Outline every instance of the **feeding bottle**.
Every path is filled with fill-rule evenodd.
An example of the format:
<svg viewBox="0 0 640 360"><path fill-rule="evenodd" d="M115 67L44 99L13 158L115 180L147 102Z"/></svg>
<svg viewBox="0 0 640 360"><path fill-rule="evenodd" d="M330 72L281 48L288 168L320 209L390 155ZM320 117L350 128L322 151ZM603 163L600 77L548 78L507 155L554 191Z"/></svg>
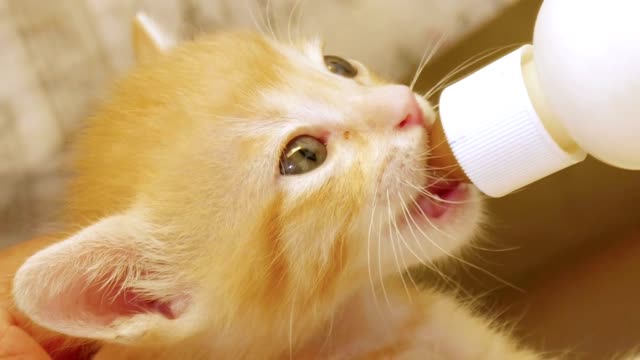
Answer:
<svg viewBox="0 0 640 360"><path fill-rule="evenodd" d="M456 165L484 193L493 197L500 197L583 160L589 155L612 166L640 171L640 20L640 1L626 0L546 0L541 7L535 26L533 44L522 47L445 89L440 98L440 120L433 132L434 158L438 164ZM439 138L446 139L446 146L438 147Z"/></svg>

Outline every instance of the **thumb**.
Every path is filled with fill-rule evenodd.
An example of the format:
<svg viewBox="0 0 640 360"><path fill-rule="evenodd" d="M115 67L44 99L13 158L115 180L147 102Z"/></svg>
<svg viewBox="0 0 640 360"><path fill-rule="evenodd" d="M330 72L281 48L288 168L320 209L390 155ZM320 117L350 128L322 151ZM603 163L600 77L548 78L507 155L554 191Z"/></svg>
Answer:
<svg viewBox="0 0 640 360"><path fill-rule="evenodd" d="M0 360L52 360L40 345L24 331L15 325L11 316L6 310L0 308Z"/></svg>

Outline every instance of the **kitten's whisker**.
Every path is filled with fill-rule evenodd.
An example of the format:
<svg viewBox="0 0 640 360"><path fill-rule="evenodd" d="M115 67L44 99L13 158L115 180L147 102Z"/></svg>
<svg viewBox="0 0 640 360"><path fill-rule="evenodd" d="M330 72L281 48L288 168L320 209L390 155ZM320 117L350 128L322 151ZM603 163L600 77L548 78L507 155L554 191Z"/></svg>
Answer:
<svg viewBox="0 0 640 360"><path fill-rule="evenodd" d="M427 238L432 244L446 255L451 258L462 263L471 267L487 275L505 285L511 287L516 290L524 292L523 289L507 281L487 270L464 259L450 252L443 248L438 244L427 236ZM447 235L436 227L431 220L420 208L414 198L414 203L421 214L426 221L435 229L441 232L452 239L451 235ZM421 233L426 236L419 227L418 229Z"/></svg>
<svg viewBox="0 0 640 360"><path fill-rule="evenodd" d="M488 49L473 56L459 65L455 68L447 75L442 79L426 94L425 93L425 98L428 99L443 88L447 86L447 82L462 72L466 70L470 67L499 52L504 49L508 48L509 46L501 47Z"/></svg>
<svg viewBox="0 0 640 360"><path fill-rule="evenodd" d="M426 253L421 241L418 239L417 235L413 229L413 225L414 226L419 229L419 226L414 218L411 214L408 205L404 201L402 198L402 207L403 213L408 225L408 227L415 241L424 257L430 263L428 264L422 260L423 259L418 258L422 265L432 270L442 278L446 282L450 284L456 285L457 283L450 277L442 272Z"/></svg>
<svg viewBox="0 0 640 360"><path fill-rule="evenodd" d="M266 0L265 13L267 24L268 29L273 37L273 39L278 40L278 37L276 32L271 21L272 14L271 13L271 0Z"/></svg>
<svg viewBox="0 0 640 360"><path fill-rule="evenodd" d="M292 8L288 18L287 25L287 31L289 42L293 47L292 31L291 33L292 22L294 15L299 6L303 0L296 0L293 7Z"/></svg>
<svg viewBox="0 0 640 360"><path fill-rule="evenodd" d="M423 191L418 188L418 187L411 183L406 181L403 181L404 184L408 186L417 190L426 196L430 197L435 200L444 202L444 200L438 198L432 195L427 191ZM469 203L472 201L467 201L469 202L456 202L453 204L460 204ZM412 200L417 207L416 199L412 199ZM445 234L447 237L452 238L452 236L448 234ZM419 212L422 212L419 207L416 209L421 211Z"/></svg>
<svg viewBox="0 0 640 360"><path fill-rule="evenodd" d="M471 57L463 62L455 68L444 77L437 83L433 86L431 90L424 95L425 99L429 99L432 95L439 91L440 88L452 78L461 72L496 53L501 50L500 48L498 49L488 49L481 52Z"/></svg>
<svg viewBox="0 0 640 360"><path fill-rule="evenodd" d="M516 47L522 44L515 44L506 46L493 48L488 49L473 56L459 65L455 68L428 91L423 97L428 100L436 93L448 85L447 83L453 78L460 73L464 71L470 67L486 59L499 52L512 47Z"/></svg>
<svg viewBox="0 0 640 360"><path fill-rule="evenodd" d="M386 290L383 275L383 270L381 257L382 231L382 220L378 224L378 228L379 232L378 237L378 268L379 268L378 272L380 283L383 293L384 297L390 311L392 308L391 303Z"/></svg>
<svg viewBox="0 0 640 360"><path fill-rule="evenodd" d="M299 38L303 37L301 36L302 32L302 26L303 12L304 8L305 7L301 6L299 12L298 10L298 15L296 20L297 32L297 37ZM305 0L300 0L303 1Z"/></svg>
<svg viewBox="0 0 640 360"><path fill-rule="evenodd" d="M374 302L379 313L379 302L377 296L376 287L374 282L373 277L371 266L371 236L375 214L376 205L377 205L378 184L377 182L374 189L374 193L372 201L372 209L370 217L370 222L368 231L367 242L367 262L368 274L372 293L374 298ZM378 242L380 241L380 237L378 237Z"/></svg>
<svg viewBox="0 0 640 360"><path fill-rule="evenodd" d="M449 181L463 181L466 179L460 178L448 177L444 178L441 176L439 176L428 174L426 176L427 179L432 180L440 181L444 180ZM409 169L416 172L431 172L432 169L428 168L418 168L410 166Z"/></svg>
<svg viewBox="0 0 640 360"><path fill-rule="evenodd" d="M396 233L404 246L420 263L423 263L422 259L417 255L405 239L398 227L397 222L394 217L393 223ZM408 274L410 280L414 286L414 289L419 289L418 285L413 278L410 271L408 271L409 267L406 264L406 259L401 251L401 255L404 265L404 272ZM401 210L405 206L403 196L399 193L398 193L401 203ZM406 221L406 215L404 215L404 210L402 211ZM411 296L409 296L409 300L412 301ZM406 225L409 225L408 221Z"/></svg>
<svg viewBox="0 0 640 360"><path fill-rule="evenodd" d="M433 47L430 52L426 49L421 59L417 70L410 84L410 88L413 92L413 90L420 76L428 64L438 51L443 42L446 37L446 34L443 34ZM430 53L427 55L428 51Z"/></svg>
<svg viewBox="0 0 640 360"><path fill-rule="evenodd" d="M447 155L432 155L433 152L431 150L430 152L421 154L419 153L418 152L417 158L421 160L427 160L436 159L447 158ZM453 164L455 165L447 165L450 167L454 167L457 165ZM435 146L434 148L431 149L435 149Z"/></svg>
<svg viewBox="0 0 640 360"><path fill-rule="evenodd" d="M266 37L267 35L264 28L263 27L264 25L262 17L260 17L260 23L258 20L255 13L254 12L254 8L256 8L259 12L259 6L255 1L255 0L251 2L256 6L251 5L249 0L247 0L247 7L250 13L251 18L257 31L261 34Z"/></svg>
<svg viewBox="0 0 640 360"><path fill-rule="evenodd" d="M443 146L444 142L438 145L434 146L433 146L427 151L419 153L417 153L417 157L424 160L433 159L445 158L448 156L446 155L433 155L433 150L437 149L439 146Z"/></svg>
<svg viewBox="0 0 640 360"><path fill-rule="evenodd" d="M409 86L412 91L421 73L421 71L423 64L424 64L429 52L429 48L426 48L424 52L416 69L416 71Z"/></svg>
<svg viewBox="0 0 640 360"><path fill-rule="evenodd" d="M251 1L247 0L247 8L249 9L251 18L258 31L265 37L270 37L277 41L278 39L271 25L271 22L269 18L269 6L270 8L269 0L267 0L266 9L263 9L261 5L255 0ZM257 18L254 9L256 10L259 16Z"/></svg>
<svg viewBox="0 0 640 360"><path fill-rule="evenodd" d="M436 168L438 167L431 167L427 166L424 170L432 174L435 170L443 170L451 168L447 173L432 177L436 179L436 181L429 184L431 186L437 185L438 184L442 182L447 182L450 180L452 180L450 176L456 169L453 167L449 167L451 166Z"/></svg>
<svg viewBox="0 0 640 360"><path fill-rule="evenodd" d="M438 166L432 166L428 165L424 168L427 170L433 171L442 170L452 170L454 171L457 167L457 165Z"/></svg>
<svg viewBox="0 0 640 360"><path fill-rule="evenodd" d="M390 241L397 269L399 274L402 275L403 271L400 264L397 251L395 245L394 232L393 234L392 227L393 215L391 209L391 204L389 195L389 191L387 189L386 196L387 200L388 218L388 228ZM401 280L406 292L408 297L410 297L409 290L404 277L400 276Z"/></svg>
<svg viewBox="0 0 640 360"><path fill-rule="evenodd" d="M445 138L437 144L433 145L430 145L428 152L430 155L433 151L433 150L445 145L448 143L448 140Z"/></svg>
<svg viewBox="0 0 640 360"><path fill-rule="evenodd" d="M430 257L426 253L424 248L421 243L422 242L417 241L417 237L409 221L409 217L412 217L409 209L401 194L398 194L400 198L401 202L401 207L405 220L407 223L410 232L416 241L420 250L422 253L423 257L428 259ZM419 262L420 261L424 266L431 267L423 261L421 257L411 250L410 251L416 258Z"/></svg>
<svg viewBox="0 0 640 360"><path fill-rule="evenodd" d="M448 204L467 204L471 203L480 202L480 200L472 200L458 201L454 201L442 199L433 194L427 190L413 184L404 180L401 180L404 184L416 190L421 194L435 201Z"/></svg>
<svg viewBox="0 0 640 360"><path fill-rule="evenodd" d="M295 294L294 294L291 301L292 301L290 314L289 323L288 335L289 345L289 356L290 360L293 360L293 336L294 310L296 305L296 301Z"/></svg>
<svg viewBox="0 0 640 360"><path fill-rule="evenodd" d="M514 246L506 248L497 249L493 249L480 246L471 243L466 246L470 246L469 247L480 251L497 253L513 251L519 250L523 247L519 246Z"/></svg>
<svg viewBox="0 0 640 360"><path fill-rule="evenodd" d="M332 336L335 318L335 313L332 313L330 318L329 327L328 331L322 346L321 346L319 351L317 352L321 354L323 350L328 346Z"/></svg>
<svg viewBox="0 0 640 360"><path fill-rule="evenodd" d="M420 261L420 259L417 255L409 245L402 234L398 226L396 218L394 216L393 220L393 224L397 238L399 238L402 244L414 257ZM406 259L402 251L400 253L400 257L403 263L403 273L406 273L409 277L409 278L415 289L419 288L418 284L415 281L409 270ZM408 292L408 297L410 302L412 302L412 297ZM402 195L398 193L402 203L403 202ZM402 250L401 244L398 244Z"/></svg>

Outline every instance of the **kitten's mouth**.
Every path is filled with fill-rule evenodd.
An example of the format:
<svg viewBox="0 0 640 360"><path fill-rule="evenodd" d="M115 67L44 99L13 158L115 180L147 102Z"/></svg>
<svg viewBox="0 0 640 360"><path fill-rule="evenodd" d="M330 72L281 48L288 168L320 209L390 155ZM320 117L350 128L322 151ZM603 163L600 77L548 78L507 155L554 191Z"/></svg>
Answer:
<svg viewBox="0 0 640 360"><path fill-rule="evenodd" d="M412 214L416 220L427 218L427 220L431 220L442 219L456 208L461 207L465 202L469 194L469 189L467 184L457 181L449 181L440 179L426 185L419 195L415 198Z"/></svg>

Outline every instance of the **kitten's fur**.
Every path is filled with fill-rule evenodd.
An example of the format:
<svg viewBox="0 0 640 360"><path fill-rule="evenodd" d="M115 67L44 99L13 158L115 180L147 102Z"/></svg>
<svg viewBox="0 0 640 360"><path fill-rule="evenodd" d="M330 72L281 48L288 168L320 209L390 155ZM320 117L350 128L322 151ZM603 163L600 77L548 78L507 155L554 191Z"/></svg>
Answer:
<svg viewBox="0 0 640 360"><path fill-rule="evenodd" d="M2 272L12 274L18 269L13 284L0 282L0 302L12 307L23 323L42 343L58 349L87 343L86 351L97 351L95 359L509 359L540 359L446 296L433 291L420 291L399 276L408 267L451 254L472 236L480 215L480 204L474 190L439 219L406 214L431 174L425 170L429 125L398 128L410 104L418 100L428 122L434 119L429 106L406 87L386 84L360 65L357 79L342 78L327 71L317 42L290 46L250 33L223 33L188 43L164 54L143 36L138 38L142 66L121 83L113 97L89 123L77 142L76 176L69 187L64 234L27 243L3 253ZM329 156L322 166L306 175L283 177L277 171L283 145L300 133L325 139Z"/></svg>

